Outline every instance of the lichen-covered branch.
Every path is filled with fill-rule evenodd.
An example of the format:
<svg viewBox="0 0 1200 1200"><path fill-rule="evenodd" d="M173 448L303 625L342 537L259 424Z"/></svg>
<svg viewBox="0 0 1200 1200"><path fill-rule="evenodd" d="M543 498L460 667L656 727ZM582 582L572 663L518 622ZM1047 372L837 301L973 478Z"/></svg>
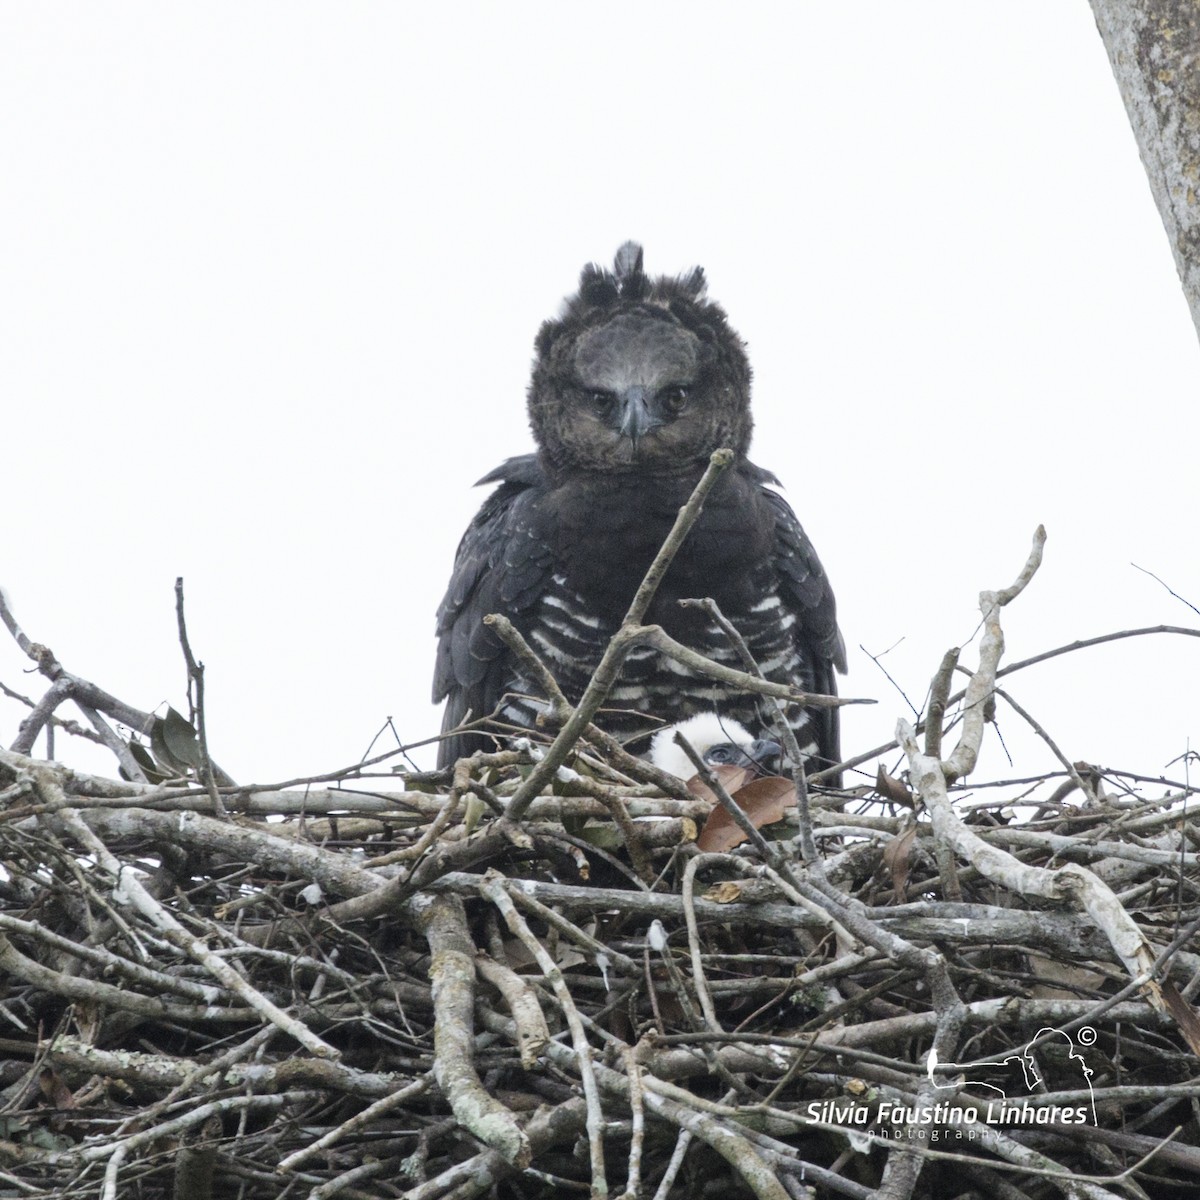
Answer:
<svg viewBox="0 0 1200 1200"><path fill-rule="evenodd" d="M531 1153L528 1139L510 1110L487 1093L475 1069L472 1050L476 950L467 929L463 904L454 896L423 898L416 905L417 916L429 944L432 957L429 969L435 1013L434 1038L434 1070L439 1086L461 1124L516 1166L527 1166Z"/></svg>

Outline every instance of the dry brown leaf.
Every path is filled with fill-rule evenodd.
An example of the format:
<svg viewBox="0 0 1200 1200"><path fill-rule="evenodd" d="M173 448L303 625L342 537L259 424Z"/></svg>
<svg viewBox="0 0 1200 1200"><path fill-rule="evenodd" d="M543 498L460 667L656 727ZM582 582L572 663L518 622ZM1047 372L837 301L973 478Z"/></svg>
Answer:
<svg viewBox="0 0 1200 1200"><path fill-rule="evenodd" d="M1195 1055L1200 1055L1200 1017L1172 982L1168 980L1161 984L1162 999L1167 1010L1177 1023L1184 1038Z"/></svg>
<svg viewBox="0 0 1200 1200"><path fill-rule="evenodd" d="M719 764L711 768L712 773L731 796L753 778L753 772L749 769L731 764ZM708 800L716 804L718 800L699 775L694 775L686 784L686 789L698 798Z"/></svg>
<svg viewBox="0 0 1200 1200"><path fill-rule="evenodd" d="M795 787L791 780L776 776L769 776L751 780L732 795L756 829L782 820L788 808L796 803ZM745 841L747 836L723 807L717 807L710 814L696 844L699 849L706 852L724 853Z"/></svg>
<svg viewBox="0 0 1200 1200"><path fill-rule="evenodd" d="M880 797L888 802L915 809L915 801L912 793L902 782L886 772L881 764L877 768L875 787Z"/></svg>
<svg viewBox="0 0 1200 1200"><path fill-rule="evenodd" d="M76 1108L74 1095L71 1090L55 1071L47 1069L41 1072L38 1081L40 1090L45 1098L49 1101L59 1110Z"/></svg>
<svg viewBox="0 0 1200 1200"><path fill-rule="evenodd" d="M900 834L890 839L883 848L882 861L889 868L896 903L906 902L911 863L911 849L917 833L917 826L914 824Z"/></svg>

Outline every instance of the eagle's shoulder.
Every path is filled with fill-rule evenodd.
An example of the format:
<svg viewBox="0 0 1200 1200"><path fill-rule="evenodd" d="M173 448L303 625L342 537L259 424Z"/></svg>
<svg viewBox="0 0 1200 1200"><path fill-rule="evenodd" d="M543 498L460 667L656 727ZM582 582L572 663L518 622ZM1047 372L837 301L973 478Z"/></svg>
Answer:
<svg viewBox="0 0 1200 1200"><path fill-rule="evenodd" d="M760 494L766 500L775 522L772 562L782 590L799 618L799 629L832 679L831 667L843 673L847 670L845 645L837 623L836 604L831 586L814 547L786 499L775 489L781 485L774 474L747 462L747 472L759 486Z"/></svg>
<svg viewBox="0 0 1200 1200"><path fill-rule="evenodd" d="M508 458L502 464L486 474L477 481L475 487L496 483L511 484L520 487L531 487L543 485L545 481L545 476L536 454L526 454Z"/></svg>
<svg viewBox="0 0 1200 1200"><path fill-rule="evenodd" d="M438 649L433 688L434 703L451 693L476 692L483 684L493 664L503 650L503 644L481 620L492 611L518 615L538 600L552 571L552 551L541 530L540 502L545 492L545 479L534 454L511 458L478 481L480 485L499 484L482 505L459 544L449 585L437 613ZM476 708L487 697L479 690L462 709L471 708L476 717L485 715Z"/></svg>

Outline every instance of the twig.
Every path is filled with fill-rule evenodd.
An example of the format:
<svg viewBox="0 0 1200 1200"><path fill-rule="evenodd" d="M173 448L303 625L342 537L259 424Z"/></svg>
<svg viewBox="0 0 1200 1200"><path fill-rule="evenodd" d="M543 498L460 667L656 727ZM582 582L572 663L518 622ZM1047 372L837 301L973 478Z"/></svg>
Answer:
<svg viewBox="0 0 1200 1200"><path fill-rule="evenodd" d="M960 652L959 648L955 647L947 651L931 684L930 695L924 726L926 738L925 753L931 757L940 758L941 752L944 718L954 670L957 665Z"/></svg>
<svg viewBox="0 0 1200 1200"><path fill-rule="evenodd" d="M216 815L222 817L228 816L218 790L212 762L208 750L204 696L204 664L194 659L187 633L184 608L183 577L177 577L175 583L176 611L179 638L187 669L189 698L192 702L190 716L196 723L201 762L200 771L202 781L207 789Z"/></svg>
<svg viewBox="0 0 1200 1200"><path fill-rule="evenodd" d="M511 931L531 953L553 988L571 1032L573 1047L572 1061L579 1071L585 1094L593 1193L603 1196L607 1191L606 1175L603 1148L603 1117L590 1048L576 1006L557 966L515 908L503 885L503 877L499 872L489 871L479 883L479 893L495 905ZM557 1043L550 1042L546 1049L553 1049Z"/></svg>
<svg viewBox="0 0 1200 1200"><path fill-rule="evenodd" d="M914 717L919 718L920 714L904 690L883 665L881 661L882 654L876 655L867 650L863 644L859 642L859 647L876 666L908 706Z"/></svg>
<svg viewBox="0 0 1200 1200"><path fill-rule="evenodd" d="M775 726L792 767L792 780L796 792L800 846L804 858L809 864L819 865L812 829L805 761L794 732L779 701L774 697L767 697L775 719ZM724 615L715 601L708 599L680 601L682 605L699 607L715 621L731 642L748 672L765 682L765 676L741 634Z"/></svg>
<svg viewBox="0 0 1200 1200"><path fill-rule="evenodd" d="M984 628L979 651L980 667L969 683L965 695L963 725L958 744L949 757L943 761L943 770L950 781L970 774L977 760L982 741L987 702L995 683L995 674L1004 647L1003 636L999 622L999 612L1027 586L1040 564L1046 535L1043 527L1039 526L1035 533L1030 553L1018 577L1011 585L997 592L982 592L979 601L984 620Z"/></svg>
<svg viewBox="0 0 1200 1200"><path fill-rule="evenodd" d="M673 1152L665 1173L654 1196L654 1200L667 1200L679 1171L682 1165L693 1136L689 1130L681 1128L678 1134Z"/></svg>
<svg viewBox="0 0 1200 1200"><path fill-rule="evenodd" d="M640 1192L641 1169L644 1135L644 1094L641 1077L641 1070L633 1050L627 1047L623 1052L626 1075L629 1081L632 1124L630 1150L625 1191L622 1200L638 1200Z"/></svg>
<svg viewBox="0 0 1200 1200"><path fill-rule="evenodd" d="M526 910L558 931L605 968L610 965L623 974L634 976L640 972L640 967L633 959L594 938L547 905L535 898L526 880L515 881L504 880L502 885L518 906Z"/></svg>
<svg viewBox="0 0 1200 1200"><path fill-rule="evenodd" d="M284 1012L254 988L200 940L191 936L167 910L147 892L132 869L118 860L82 820L79 813L63 808L53 817L113 877L115 889L145 917L155 929L201 964L229 990L318 1057L338 1058L339 1054L336 1049L316 1036L301 1022ZM55 789L57 784L44 778L38 782L43 789Z"/></svg>
<svg viewBox="0 0 1200 1200"><path fill-rule="evenodd" d="M714 861L725 861L727 856L721 855L698 854L690 859L684 873L681 894L686 924L693 982L707 1024L711 1032L722 1033L724 1029L717 1017L703 968L702 955L694 905L694 883L696 873L700 867Z"/></svg>
<svg viewBox="0 0 1200 1200"><path fill-rule="evenodd" d="M1075 787L1079 788L1088 799L1094 802L1097 798L1095 787L1090 785L1080 774L1075 765L1062 751L1054 740L1039 722L1009 694L998 686L993 686L993 694L1005 700L1008 704L1033 730L1043 741L1063 766Z"/></svg>
<svg viewBox="0 0 1200 1200"><path fill-rule="evenodd" d="M802 691L785 684L777 684L752 673L727 667L674 640L659 626L640 627L629 649L637 645L648 646L694 671L728 685L731 690L746 692L815 708L836 708L858 705L872 705L878 702L872 698L843 697Z"/></svg>
<svg viewBox="0 0 1200 1200"><path fill-rule="evenodd" d="M153 716L130 707L91 683L67 672L48 647L32 641L24 632L16 620L6 593L0 588L0 618L21 649L36 665L40 673L59 686L53 689L53 702L48 706L40 705L21 725L12 749L19 753L28 754L41 727L58 704L69 698L106 714L115 720L147 735L153 723Z"/></svg>
<svg viewBox="0 0 1200 1200"><path fill-rule="evenodd" d="M48 724L53 728L60 728L72 736L79 737L96 743L103 744L103 739L93 731L85 728L77 722L73 720L56 716L50 716ZM0 681L0 693L32 710L36 707L35 702L22 694L8 687ZM53 753L48 753L47 757L54 758Z"/></svg>
<svg viewBox="0 0 1200 1200"><path fill-rule="evenodd" d="M993 692L1004 641L999 622L1000 609L1023 591L1040 563L1045 531L1038 527L1032 552L1016 582L999 592L982 592L979 599L985 625L980 651L980 663L967 688L966 716L960 741L949 759L938 760L919 752L915 732L906 720L898 722L898 738L909 760L912 778L922 795L931 814L935 836L949 844L986 877L1018 893L1054 899L1070 899L1085 909L1103 932L1133 978L1143 983L1148 997L1159 1011L1168 1011L1169 1000L1152 976L1156 953L1110 889L1089 870L1071 863L1055 870L1027 865L987 843L965 826L952 809L945 782L970 772L978 756L983 737L983 701ZM1200 1035L1185 1001L1181 1031L1200 1054Z"/></svg>
<svg viewBox="0 0 1200 1200"><path fill-rule="evenodd" d="M281 1160L276 1169L282 1173L290 1172L336 1143L352 1135L356 1130L365 1128L378 1118L404 1105L426 1092L434 1080L434 1072L428 1072L406 1086L376 1101L315 1141Z"/></svg>
<svg viewBox="0 0 1200 1200"><path fill-rule="evenodd" d="M420 897L413 904L422 930L429 943L432 959L429 969L435 1013L434 1038L434 1075L460 1124L516 1166L528 1166L531 1155L529 1141L511 1111L488 1094L475 1069L472 1052L475 966L476 950L469 936L463 904L456 896Z"/></svg>
<svg viewBox="0 0 1200 1200"><path fill-rule="evenodd" d="M640 624L662 579L687 535L699 517L705 500L720 475L735 460L731 450L717 450L711 457L710 462L688 501L681 509L672 529L652 563L636 593L620 629L610 641L575 710L560 731L542 760L531 772L510 802L507 819L515 822L520 820L534 798L555 774L604 701L615 682L625 658L634 647Z"/></svg>
<svg viewBox="0 0 1200 1200"><path fill-rule="evenodd" d="M1198 615L1200 615L1200 609L1185 598L1173 590L1163 579L1153 572L1141 567L1137 564L1131 562L1130 565L1135 569L1143 573L1148 575L1161 585L1171 596L1178 600Z"/></svg>
<svg viewBox="0 0 1200 1200"><path fill-rule="evenodd" d="M478 975L494 986L501 994L517 1027L517 1044L524 1070L533 1070L538 1057L550 1039L550 1032L536 995L526 981L509 967L480 952L476 954L475 964Z"/></svg>
<svg viewBox="0 0 1200 1200"><path fill-rule="evenodd" d="M1200 638L1200 629L1167 625L1158 625L1115 632L1069 643L1016 662L995 672L997 680L1034 665L1080 650L1128 638L1164 634ZM849 769L871 761L888 752L899 748L900 743L896 738L871 749L848 758L838 765L838 769ZM947 704L954 704L962 701L966 694L964 689L948 697ZM814 781L833 774L833 767L812 775ZM914 727L918 733L924 729L924 722L917 722Z"/></svg>

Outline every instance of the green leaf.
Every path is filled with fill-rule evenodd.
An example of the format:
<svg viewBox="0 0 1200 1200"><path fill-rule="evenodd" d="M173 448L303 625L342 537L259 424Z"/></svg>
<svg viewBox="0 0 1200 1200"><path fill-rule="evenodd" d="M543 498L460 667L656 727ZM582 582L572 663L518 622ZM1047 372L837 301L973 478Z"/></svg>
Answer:
<svg viewBox="0 0 1200 1200"><path fill-rule="evenodd" d="M164 723L164 738L171 753L175 759L197 770L201 767L203 761L196 731L188 721L173 708L169 707Z"/></svg>
<svg viewBox="0 0 1200 1200"><path fill-rule="evenodd" d="M132 739L126 743L131 755L141 769L147 781L153 784L158 784L169 778L161 769L149 751L139 742ZM123 778L128 778L127 772L121 767L121 774Z"/></svg>
<svg viewBox="0 0 1200 1200"><path fill-rule="evenodd" d="M178 778L186 776L188 772L188 765L174 756L165 737L165 719L155 716L150 731L150 748L156 763L156 769L161 773L166 772L166 778Z"/></svg>

